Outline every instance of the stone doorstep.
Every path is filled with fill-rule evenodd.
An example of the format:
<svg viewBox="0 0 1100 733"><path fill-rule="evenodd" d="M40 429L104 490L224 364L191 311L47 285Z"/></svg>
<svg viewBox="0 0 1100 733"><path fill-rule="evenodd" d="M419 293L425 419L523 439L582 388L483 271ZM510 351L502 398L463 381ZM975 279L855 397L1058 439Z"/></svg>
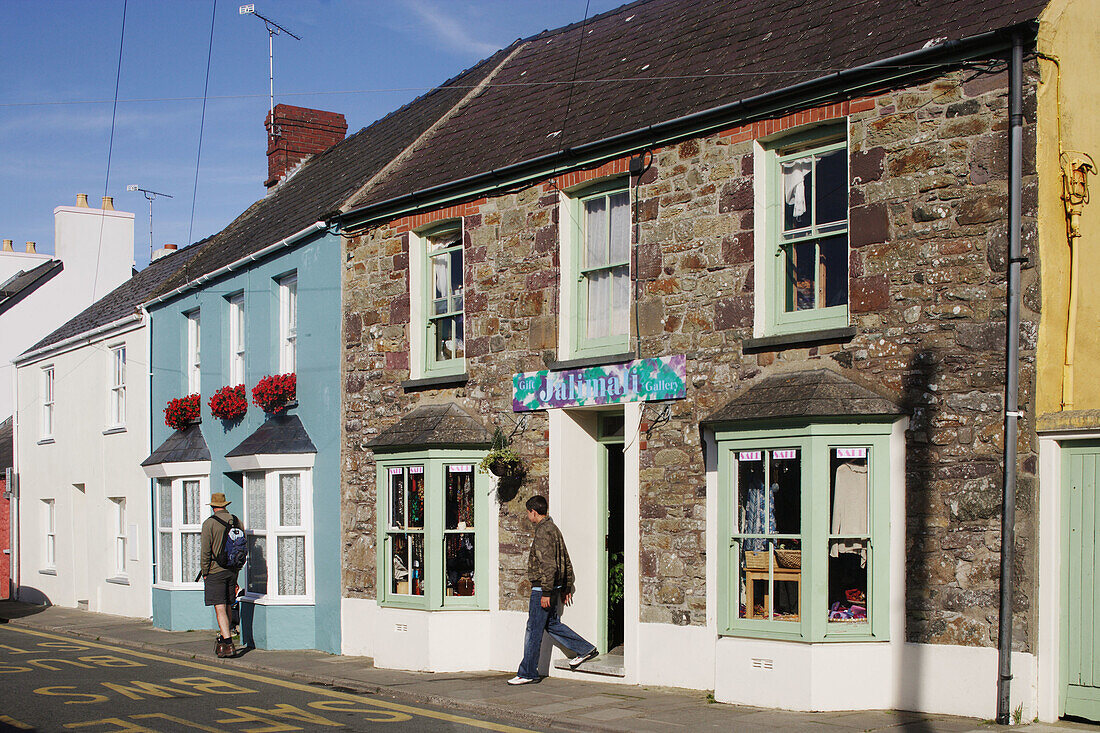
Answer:
<svg viewBox="0 0 1100 733"><path fill-rule="evenodd" d="M605 676L625 678L625 669L624 658L619 655L601 655L584 663L578 669L570 669L567 659L559 659L554 662L555 669L563 670L573 673L584 673Z"/></svg>

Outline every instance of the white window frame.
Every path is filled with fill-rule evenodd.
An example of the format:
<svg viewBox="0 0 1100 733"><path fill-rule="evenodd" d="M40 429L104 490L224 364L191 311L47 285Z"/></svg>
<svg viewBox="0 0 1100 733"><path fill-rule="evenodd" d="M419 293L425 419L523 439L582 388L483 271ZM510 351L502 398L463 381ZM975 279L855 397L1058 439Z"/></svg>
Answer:
<svg viewBox="0 0 1100 733"><path fill-rule="evenodd" d="M559 351L566 358L617 355L628 351L633 330L632 315L635 305L633 287L633 249L635 245L632 221L634 203L630 197L629 179L614 178L587 184L559 194L560 229L561 235L560 250L561 272ZM621 193L627 196L627 254L624 260L610 261L611 226L610 207L608 207L607 228L608 264L595 268L586 268L587 220L585 209L587 202L598 199L608 199ZM599 337L588 337L587 309L588 285L587 273L599 270L612 270L626 267L627 299L625 331L610 334Z"/></svg>
<svg viewBox="0 0 1100 733"><path fill-rule="evenodd" d="M187 394L194 394L201 393L201 317L199 308L185 314L187 321Z"/></svg>
<svg viewBox="0 0 1100 733"><path fill-rule="evenodd" d="M186 475L182 476L159 477L156 483L155 502L153 509L153 516L156 536L155 547L157 570L154 586L159 588L194 589L202 587L202 582L183 577L182 560L182 536L186 534L201 533L201 524L209 514L210 488L208 475ZM183 492L184 482L199 482L200 515L198 523L183 524ZM171 534L172 560L172 577L166 580L161 577L163 566L161 539L163 534ZM166 488L170 492L171 510L171 522L167 525L163 523L160 510L161 502L161 494ZM208 510L204 515L203 509Z"/></svg>
<svg viewBox="0 0 1100 733"><path fill-rule="evenodd" d="M126 497L113 497L109 498L112 522L115 532L112 542L115 560L114 567L114 577L119 578L128 578L127 563L129 539L126 524Z"/></svg>
<svg viewBox="0 0 1100 733"><path fill-rule="evenodd" d="M820 229L816 223L805 229L784 233L781 164L792 159L818 156L841 149L845 150L846 191L849 185L850 137L846 120L789 133L768 141L757 141L754 150L755 229L758 234L755 257L755 308L754 331L756 336L787 335L848 326L850 322L851 280L848 273L851 248L847 238L850 228L850 210L843 223L823 225ZM845 301L842 305L825 306L818 303L820 298L819 285L815 278L814 308L788 311L785 304L787 285L783 268L785 260L784 247L799 244L818 243L839 235L845 237L846 247L842 267L847 286ZM814 211L814 199L806 204Z"/></svg>
<svg viewBox="0 0 1100 733"><path fill-rule="evenodd" d="M41 439L52 439L54 434L55 404L56 376L54 365L42 367L41 388L41 396L42 400L41 407Z"/></svg>
<svg viewBox="0 0 1100 733"><path fill-rule="evenodd" d="M278 468L267 470L249 470L244 473L244 515L243 520L246 534L249 538L250 560L245 567L245 599L261 605L313 605L315 596L315 569L314 552L312 468ZM279 557L278 540L282 537L304 537L305 594L300 595L284 595L279 593ZM300 524L296 525L280 525L281 476L297 475L299 479ZM247 581L253 543L256 537L264 538L267 566L266 593L257 593L252 591ZM265 488L264 497L265 505L262 522L251 505L248 489L249 476L263 478Z"/></svg>
<svg viewBox="0 0 1100 733"><path fill-rule="evenodd" d="M295 373L297 366L297 332L298 310L297 306L298 278L295 272L282 277L278 282L279 286L279 305L280 309L279 338L280 347L279 358L279 373Z"/></svg>
<svg viewBox="0 0 1100 733"><path fill-rule="evenodd" d="M109 347L108 428L121 428L126 426L126 344Z"/></svg>
<svg viewBox="0 0 1100 733"><path fill-rule="evenodd" d="M43 531L44 543L43 547L44 555L43 569L49 571L56 572L56 499L51 498L41 500L44 506L43 525Z"/></svg>
<svg viewBox="0 0 1100 733"><path fill-rule="evenodd" d="M245 297L243 292L239 292L228 297L229 337L229 342L227 351L229 360L228 369L229 385L245 384L246 352L246 326Z"/></svg>

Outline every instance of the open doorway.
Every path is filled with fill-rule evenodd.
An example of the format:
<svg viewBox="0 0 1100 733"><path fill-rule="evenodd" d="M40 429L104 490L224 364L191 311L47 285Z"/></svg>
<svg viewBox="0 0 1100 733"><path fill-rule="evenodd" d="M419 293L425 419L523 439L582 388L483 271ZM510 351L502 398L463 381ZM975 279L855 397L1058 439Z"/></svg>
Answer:
<svg viewBox="0 0 1100 733"><path fill-rule="evenodd" d="M600 450L599 490L602 508L604 547L599 578L601 587L601 607L598 646L601 653L620 656L624 653L625 623L624 469L624 450L625 420L622 412L611 412L600 416L598 427Z"/></svg>

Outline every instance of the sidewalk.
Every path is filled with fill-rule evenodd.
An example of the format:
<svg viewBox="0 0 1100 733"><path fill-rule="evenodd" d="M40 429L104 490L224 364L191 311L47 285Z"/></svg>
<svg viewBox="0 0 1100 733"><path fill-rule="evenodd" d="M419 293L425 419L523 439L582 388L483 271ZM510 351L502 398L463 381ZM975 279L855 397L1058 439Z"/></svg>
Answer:
<svg viewBox="0 0 1100 733"><path fill-rule="evenodd" d="M956 733L999 730L991 722L968 718L893 711L865 711L822 713L800 713L711 703L706 692L671 688L619 685L596 682L546 678L540 684L512 687L505 684L509 673L417 673L376 669L369 658L330 655L314 651L280 651L250 650L238 659L219 660L213 656L211 631L169 632L153 628L150 620L127 618L58 607L43 607L3 600L0 604L0 623L50 632L65 633L92 640L214 664L222 664L380 695L405 702L430 704L504 720L512 724L580 731L816 731L918 731L922 733ZM1032 724L1025 729L1030 733L1063 732L1070 730L1097 730L1094 726Z"/></svg>

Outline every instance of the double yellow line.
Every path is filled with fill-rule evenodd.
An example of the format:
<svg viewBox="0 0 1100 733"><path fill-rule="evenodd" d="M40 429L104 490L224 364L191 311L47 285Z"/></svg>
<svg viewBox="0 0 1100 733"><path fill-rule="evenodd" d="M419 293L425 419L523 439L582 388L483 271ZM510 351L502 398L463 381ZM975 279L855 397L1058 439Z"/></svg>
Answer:
<svg viewBox="0 0 1100 733"><path fill-rule="evenodd" d="M435 719L502 733L532 733L529 729L521 728L403 704L313 686L252 673L234 668L233 673L235 678L299 691L320 696L366 704L411 715ZM28 635L79 644L83 646L107 650L147 660L156 661L217 674L225 675L225 667L212 667L206 664L178 659L80 639L7 625L5 629Z"/></svg>

